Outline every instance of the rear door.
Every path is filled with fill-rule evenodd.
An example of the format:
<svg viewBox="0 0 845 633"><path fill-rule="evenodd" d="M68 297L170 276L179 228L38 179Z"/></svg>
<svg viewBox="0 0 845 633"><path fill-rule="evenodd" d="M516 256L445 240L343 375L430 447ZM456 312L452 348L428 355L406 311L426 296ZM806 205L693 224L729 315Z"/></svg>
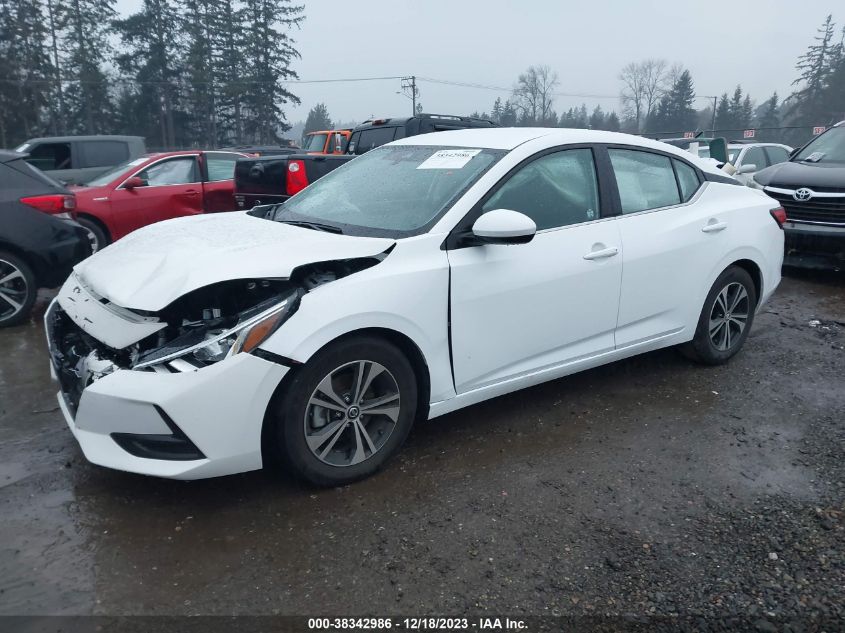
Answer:
<svg viewBox="0 0 845 633"><path fill-rule="evenodd" d="M680 333L690 322L690 314L700 311L699 297L708 277L722 255L730 219L723 201L706 199L701 173L687 162L661 153L631 148L611 147L608 151L616 182L622 214L618 219L622 243L622 285L615 345L619 348Z"/></svg>
<svg viewBox="0 0 845 633"><path fill-rule="evenodd" d="M202 181L196 155L182 155L157 161L135 174L146 182L144 186L128 189L122 184L114 192L111 199L113 214L121 218L131 230L156 222L182 216L198 214L202 212Z"/></svg>
<svg viewBox="0 0 845 633"><path fill-rule="evenodd" d="M234 197L234 175L236 162L240 158L246 158L242 155L228 152L206 152L202 154L203 181L202 185L203 195L203 211L209 212L234 211L237 207Z"/></svg>

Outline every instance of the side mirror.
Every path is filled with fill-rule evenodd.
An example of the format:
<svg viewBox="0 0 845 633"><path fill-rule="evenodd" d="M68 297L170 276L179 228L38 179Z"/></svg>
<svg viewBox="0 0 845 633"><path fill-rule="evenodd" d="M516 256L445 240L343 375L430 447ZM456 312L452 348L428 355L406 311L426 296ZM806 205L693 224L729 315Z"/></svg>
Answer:
<svg viewBox="0 0 845 633"><path fill-rule="evenodd" d="M736 173L739 174L746 174L751 173L757 171L757 168L756 164L744 164L740 167L739 167Z"/></svg>
<svg viewBox="0 0 845 633"><path fill-rule="evenodd" d="M472 233L478 242L484 244L522 244L530 242L536 233L536 223L525 214L515 211L504 209L496 209L481 215L472 227Z"/></svg>
<svg viewBox="0 0 845 633"><path fill-rule="evenodd" d="M138 187L143 187L147 185L147 182L140 177L134 176L127 180L124 184L124 186L127 190L131 190Z"/></svg>

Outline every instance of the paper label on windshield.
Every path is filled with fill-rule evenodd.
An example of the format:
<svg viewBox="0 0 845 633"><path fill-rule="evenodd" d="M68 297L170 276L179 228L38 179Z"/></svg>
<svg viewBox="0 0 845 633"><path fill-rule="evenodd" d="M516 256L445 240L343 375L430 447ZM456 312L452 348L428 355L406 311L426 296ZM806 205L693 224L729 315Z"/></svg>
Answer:
<svg viewBox="0 0 845 633"><path fill-rule="evenodd" d="M440 150L436 152L417 167L417 169L461 169L474 157L482 151L479 149L454 149L452 150Z"/></svg>

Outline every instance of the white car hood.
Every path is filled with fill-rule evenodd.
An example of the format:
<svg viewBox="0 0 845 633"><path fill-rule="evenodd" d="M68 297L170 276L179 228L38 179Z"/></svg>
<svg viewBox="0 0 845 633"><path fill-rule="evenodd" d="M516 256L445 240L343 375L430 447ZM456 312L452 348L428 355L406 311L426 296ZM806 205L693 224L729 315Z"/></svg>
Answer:
<svg viewBox="0 0 845 633"><path fill-rule="evenodd" d="M76 272L88 288L117 305L138 310L158 311L192 290L227 280L261 278L287 278L295 268L308 263L379 255L395 242L391 239L347 236L293 226L250 216L245 211L183 218L158 223L139 230L97 253L75 267Z"/></svg>

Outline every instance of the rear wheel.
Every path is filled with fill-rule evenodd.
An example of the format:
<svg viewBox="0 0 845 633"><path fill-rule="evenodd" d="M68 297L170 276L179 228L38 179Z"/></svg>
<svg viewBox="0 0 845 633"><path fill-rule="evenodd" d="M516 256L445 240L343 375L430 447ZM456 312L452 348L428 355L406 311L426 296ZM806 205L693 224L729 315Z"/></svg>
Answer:
<svg viewBox="0 0 845 633"><path fill-rule="evenodd" d="M106 232L98 222L84 217L78 217L77 221L86 231L91 249L92 254L100 250L109 244L110 240Z"/></svg>
<svg viewBox="0 0 845 633"><path fill-rule="evenodd" d="M713 365L725 363L741 349L751 329L757 304L757 293L752 279L747 271L737 266L731 266L722 273L711 288L701 312L693 340L681 348L685 355L699 362Z"/></svg>
<svg viewBox="0 0 845 633"><path fill-rule="evenodd" d="M398 348L378 338L364 337L333 344L320 352L300 370L289 385L276 410L276 438L282 462L296 475L320 486L342 485L369 476L377 470L395 453L405 440L413 423L417 407L417 386L414 372L409 362Z"/></svg>
<svg viewBox="0 0 845 633"><path fill-rule="evenodd" d="M15 255L4 251L0 251L0 327L7 327L20 324L28 319L33 305L37 297L37 284L33 273L28 264Z"/></svg>

